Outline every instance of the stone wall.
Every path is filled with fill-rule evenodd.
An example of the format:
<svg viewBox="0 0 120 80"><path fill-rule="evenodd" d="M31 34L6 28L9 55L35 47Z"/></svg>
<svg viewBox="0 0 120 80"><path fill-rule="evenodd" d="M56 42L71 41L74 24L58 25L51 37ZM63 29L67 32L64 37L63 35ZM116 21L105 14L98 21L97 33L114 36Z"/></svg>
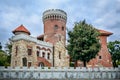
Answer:
<svg viewBox="0 0 120 80"><path fill-rule="evenodd" d="M34 42L27 41L23 40L20 40L13 43L12 51L11 64L12 67L17 66L23 66L22 58L25 58L23 57L27 58L27 62L31 62L32 63L31 66L35 66L37 61L36 50L36 46ZM32 55L28 56L27 48L28 49L27 47L31 47L32 51ZM17 54L16 51L16 45L18 47ZM16 62L16 63L15 64L15 62Z"/></svg>
<svg viewBox="0 0 120 80"><path fill-rule="evenodd" d="M59 80L57 79L62 80L120 80L120 67L118 68L104 68L106 67L98 68L92 68L76 67L76 69L75 69L72 67L61 67L63 68L57 67L49 67L51 68L45 67L43 68L39 67L33 68L35 67L26 68L28 67L19 68L21 67L15 67L14 69L10 67L6 68L2 67L0 67L0 80L10 79L15 80L28 80L28 79L32 80L36 80L40 79L41 80L41 79L46 80L48 79L53 80Z"/></svg>
<svg viewBox="0 0 120 80"><path fill-rule="evenodd" d="M57 67L69 67L69 59L66 49L64 45L64 42L62 41L57 42L54 46L54 66Z"/></svg>

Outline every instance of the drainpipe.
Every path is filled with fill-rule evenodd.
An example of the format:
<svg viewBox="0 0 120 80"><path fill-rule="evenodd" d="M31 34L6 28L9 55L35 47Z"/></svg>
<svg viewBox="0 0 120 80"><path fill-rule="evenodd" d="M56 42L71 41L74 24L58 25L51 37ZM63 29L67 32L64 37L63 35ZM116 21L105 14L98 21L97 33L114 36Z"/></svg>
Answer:
<svg viewBox="0 0 120 80"><path fill-rule="evenodd" d="M53 68L54 66L54 44L53 46Z"/></svg>

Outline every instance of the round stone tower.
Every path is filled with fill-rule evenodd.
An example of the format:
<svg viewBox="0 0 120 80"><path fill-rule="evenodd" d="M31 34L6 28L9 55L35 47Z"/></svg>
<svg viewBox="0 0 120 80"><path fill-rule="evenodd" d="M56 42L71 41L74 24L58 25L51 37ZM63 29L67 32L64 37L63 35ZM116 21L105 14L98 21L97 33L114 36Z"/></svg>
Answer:
<svg viewBox="0 0 120 80"><path fill-rule="evenodd" d="M64 10L56 9L48 9L50 10L46 10L43 14L43 18L44 30L44 41L49 42L54 44L59 41L63 41L65 46L66 38L66 28L67 16L66 12L62 11Z"/></svg>

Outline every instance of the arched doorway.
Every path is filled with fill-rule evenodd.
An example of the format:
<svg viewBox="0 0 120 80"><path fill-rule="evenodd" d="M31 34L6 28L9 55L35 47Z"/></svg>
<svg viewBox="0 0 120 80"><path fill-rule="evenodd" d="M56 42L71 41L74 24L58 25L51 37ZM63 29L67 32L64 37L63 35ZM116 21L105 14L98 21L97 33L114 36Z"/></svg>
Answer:
<svg viewBox="0 0 120 80"><path fill-rule="evenodd" d="M22 60L23 64L23 66L27 66L27 58L25 56Z"/></svg>
<svg viewBox="0 0 120 80"><path fill-rule="evenodd" d="M45 66L43 62L39 62L38 66L40 67L44 67Z"/></svg>

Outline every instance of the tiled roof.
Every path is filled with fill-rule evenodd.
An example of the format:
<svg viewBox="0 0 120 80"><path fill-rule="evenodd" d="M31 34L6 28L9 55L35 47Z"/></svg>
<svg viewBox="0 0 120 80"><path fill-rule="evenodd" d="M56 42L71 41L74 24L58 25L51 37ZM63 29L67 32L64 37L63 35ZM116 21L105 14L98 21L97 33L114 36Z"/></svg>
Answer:
<svg viewBox="0 0 120 80"><path fill-rule="evenodd" d="M98 31L99 31L101 35L108 36L114 34L110 32L104 30L98 29Z"/></svg>
<svg viewBox="0 0 120 80"><path fill-rule="evenodd" d="M20 25L20 26L16 28L16 29L12 31L13 33L18 32L24 32L29 34L30 36L30 32L22 25Z"/></svg>

